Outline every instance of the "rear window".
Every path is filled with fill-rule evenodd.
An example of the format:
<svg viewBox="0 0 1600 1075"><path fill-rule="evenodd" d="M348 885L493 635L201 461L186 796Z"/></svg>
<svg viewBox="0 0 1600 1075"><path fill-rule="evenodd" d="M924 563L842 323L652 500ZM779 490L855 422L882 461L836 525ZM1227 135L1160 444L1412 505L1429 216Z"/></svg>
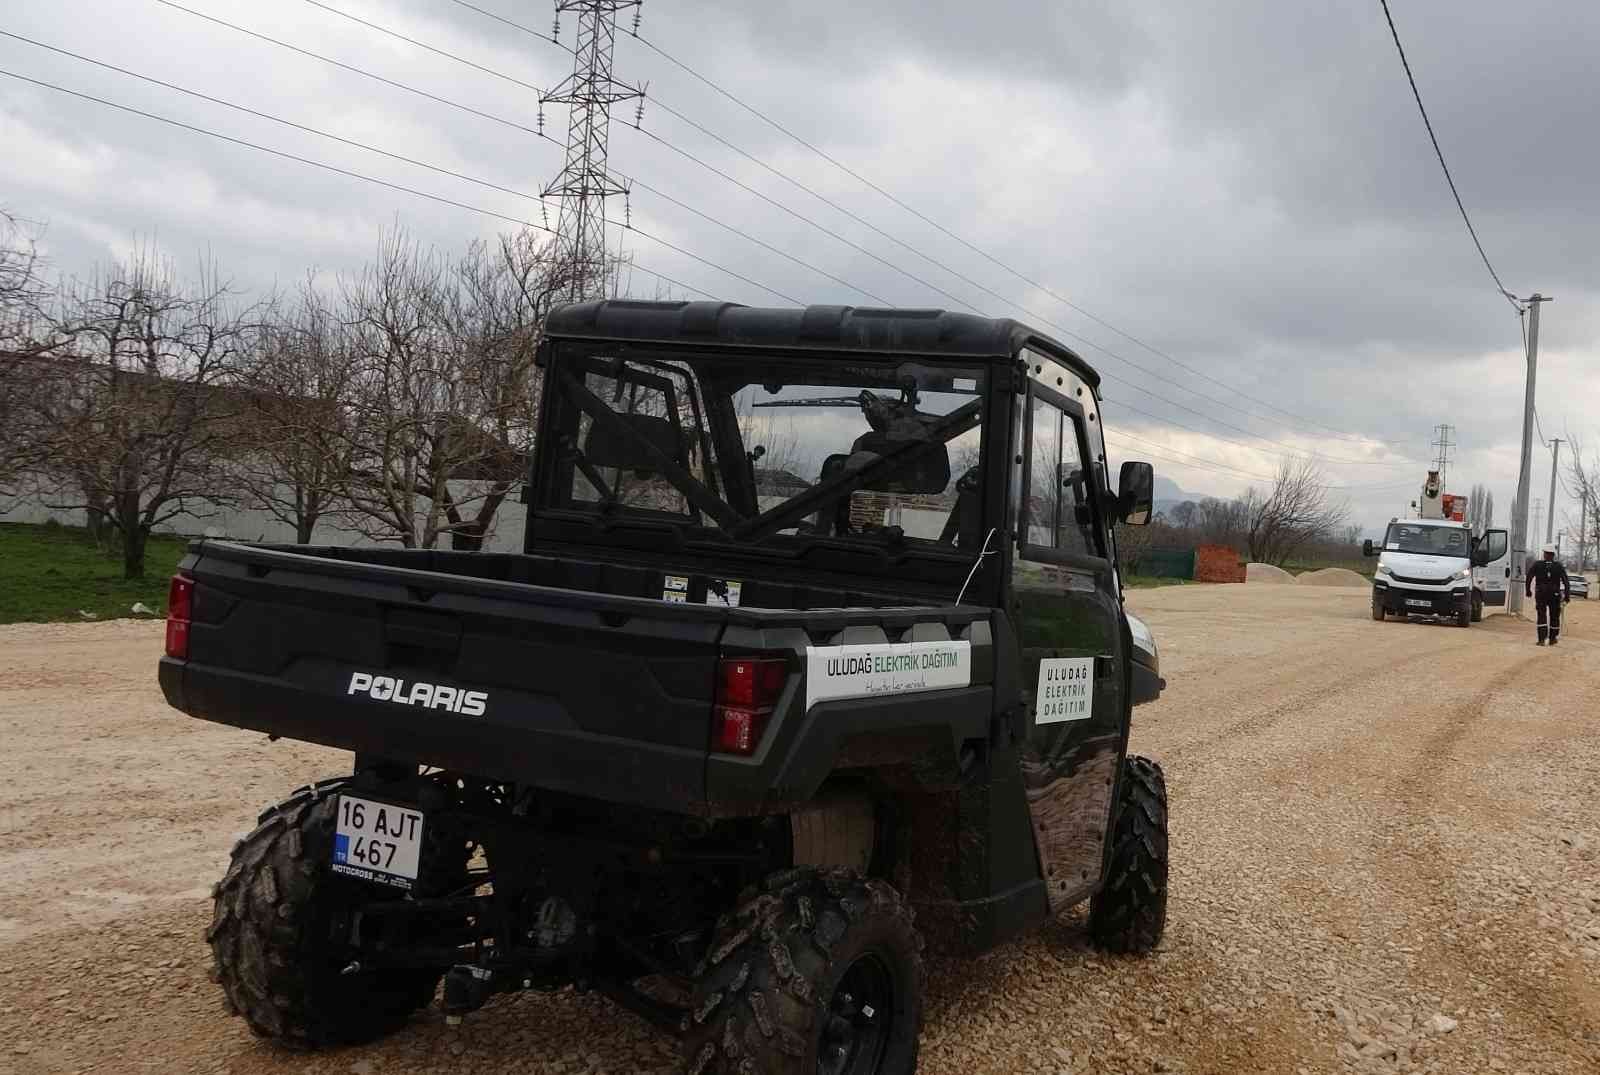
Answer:
<svg viewBox="0 0 1600 1075"><path fill-rule="evenodd" d="M726 540L751 544L807 540L902 543L957 550L976 548L982 497L981 455L985 368L901 362L771 360L615 351L569 345L551 370L554 480L544 483L541 506L607 517L628 516L664 520Z"/></svg>

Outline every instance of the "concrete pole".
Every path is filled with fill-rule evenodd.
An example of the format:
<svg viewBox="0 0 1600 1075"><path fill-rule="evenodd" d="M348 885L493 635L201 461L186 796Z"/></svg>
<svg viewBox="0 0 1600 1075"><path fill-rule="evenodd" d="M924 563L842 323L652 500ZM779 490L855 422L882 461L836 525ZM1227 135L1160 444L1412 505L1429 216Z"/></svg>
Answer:
<svg viewBox="0 0 1600 1075"><path fill-rule="evenodd" d="M1556 503L1555 496L1559 448L1562 442L1561 438L1551 438L1552 452L1552 459L1550 485L1549 510L1545 543L1549 544L1553 541L1554 523L1556 512Z"/></svg>
<svg viewBox="0 0 1600 1075"><path fill-rule="evenodd" d="M1530 500L1531 466L1531 443L1534 419L1539 313L1541 304L1548 299L1536 293L1527 300L1529 309L1529 328L1526 358L1525 396L1518 484L1511 530L1513 561L1513 579L1508 598L1508 611L1519 615L1523 607L1526 578L1528 511Z"/></svg>

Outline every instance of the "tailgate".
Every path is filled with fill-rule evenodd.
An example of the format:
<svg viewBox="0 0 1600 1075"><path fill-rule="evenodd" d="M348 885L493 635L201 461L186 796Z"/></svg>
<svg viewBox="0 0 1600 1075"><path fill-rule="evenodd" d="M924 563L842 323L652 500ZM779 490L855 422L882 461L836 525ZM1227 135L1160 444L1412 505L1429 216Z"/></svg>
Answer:
<svg viewBox="0 0 1600 1075"><path fill-rule="evenodd" d="M223 542L199 544L180 569L197 583L188 662L163 659L160 678L169 703L197 717L304 741L614 801L679 811L691 811L705 799L707 740L718 648L726 610L474 578L427 570L338 560Z"/></svg>

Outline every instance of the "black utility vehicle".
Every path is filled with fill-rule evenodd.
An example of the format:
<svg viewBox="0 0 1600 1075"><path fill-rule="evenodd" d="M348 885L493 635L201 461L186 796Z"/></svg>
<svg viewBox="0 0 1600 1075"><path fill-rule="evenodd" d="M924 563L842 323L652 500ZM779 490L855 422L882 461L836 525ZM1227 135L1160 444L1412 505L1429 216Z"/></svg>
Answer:
<svg viewBox="0 0 1600 1075"><path fill-rule="evenodd" d="M915 1070L923 993L923 941L982 951L1089 900L1088 930L1111 951L1146 951L1162 937L1167 899L1166 797L1159 766L1125 754L1132 707L1162 690L1150 633L1123 610L1112 526L1148 521L1152 468L1128 462L1110 489L1094 371L1066 347L1015 323L941 312L609 301L568 306L551 315L541 355L544 391L522 555L196 542L174 580L161 685L171 705L200 718L354 751L353 772L304 789L266 811L234 850L208 935L227 1000L257 1033L296 1048L358 1042L397 1028L437 993L452 1019L511 989L594 988L681 1038L690 1071L902 1073Z"/></svg>

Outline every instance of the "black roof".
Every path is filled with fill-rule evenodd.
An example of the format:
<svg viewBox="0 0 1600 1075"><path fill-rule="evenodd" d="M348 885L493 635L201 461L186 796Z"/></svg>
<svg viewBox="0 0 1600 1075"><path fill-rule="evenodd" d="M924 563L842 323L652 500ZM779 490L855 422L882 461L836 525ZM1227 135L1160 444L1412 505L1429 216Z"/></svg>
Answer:
<svg viewBox="0 0 1600 1075"><path fill-rule="evenodd" d="M1074 351L1048 336L1011 319L994 319L936 309L867 308L818 304L802 308L759 308L721 302L675 302L600 300L560 306L549 313L544 330L549 337L754 347L790 350L855 350L912 355L1010 360L1025 343L1032 343L1073 367L1092 384L1098 385L1099 377Z"/></svg>

